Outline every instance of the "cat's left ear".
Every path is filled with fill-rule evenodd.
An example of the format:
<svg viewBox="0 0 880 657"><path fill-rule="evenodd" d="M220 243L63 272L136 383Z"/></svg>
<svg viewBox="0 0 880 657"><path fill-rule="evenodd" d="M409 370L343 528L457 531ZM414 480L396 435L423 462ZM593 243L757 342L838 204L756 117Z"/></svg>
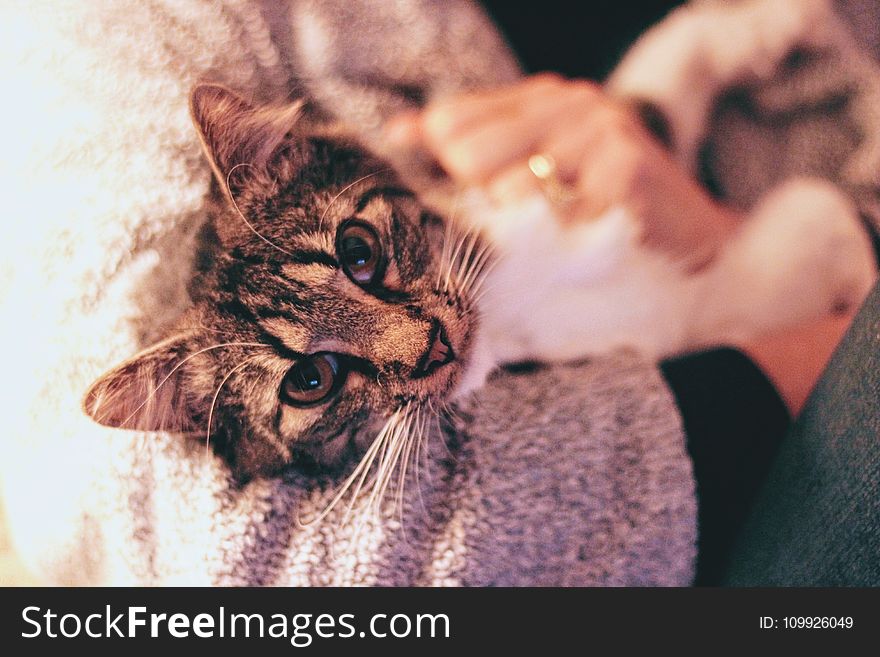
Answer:
<svg viewBox="0 0 880 657"><path fill-rule="evenodd" d="M162 431L186 433L196 430L197 421L192 412L185 371L181 366L188 354L188 335L181 334L163 341L147 349L103 375L91 385L83 401L83 410L96 422L109 427L142 431Z"/></svg>
<svg viewBox="0 0 880 657"><path fill-rule="evenodd" d="M213 169L223 188L234 198L244 185L268 181L277 177L275 157L283 146L301 111L302 102L276 107L255 108L236 94L220 85L212 84L200 84L193 90L190 103L191 115Z"/></svg>

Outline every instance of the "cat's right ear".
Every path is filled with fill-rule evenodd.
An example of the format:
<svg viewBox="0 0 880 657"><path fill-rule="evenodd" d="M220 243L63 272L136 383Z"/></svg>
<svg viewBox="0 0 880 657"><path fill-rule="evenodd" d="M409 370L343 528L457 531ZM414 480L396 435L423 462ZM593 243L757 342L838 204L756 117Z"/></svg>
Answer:
<svg viewBox="0 0 880 657"><path fill-rule="evenodd" d="M277 173L272 170L273 158L281 148L300 114L302 103L292 103L283 107L255 108L233 92L218 84L200 84L193 90L190 102L191 116L200 136L205 152L222 187L233 199L244 185L273 180Z"/></svg>
<svg viewBox="0 0 880 657"><path fill-rule="evenodd" d="M181 334L156 344L109 371L92 384L83 401L83 410L96 422L109 427L142 431L190 432L196 430L197 422L190 410L182 363L188 352L186 334Z"/></svg>

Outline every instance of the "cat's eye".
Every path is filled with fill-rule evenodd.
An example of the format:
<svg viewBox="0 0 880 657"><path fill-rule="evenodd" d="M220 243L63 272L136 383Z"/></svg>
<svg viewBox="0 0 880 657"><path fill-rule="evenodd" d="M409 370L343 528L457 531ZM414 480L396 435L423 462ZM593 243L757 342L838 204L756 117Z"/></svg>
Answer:
<svg viewBox="0 0 880 657"><path fill-rule="evenodd" d="M318 353L300 359L287 371L281 384L280 397L284 403L295 406L311 406L325 401L340 389L345 377L345 372L337 356L331 353Z"/></svg>
<svg viewBox="0 0 880 657"><path fill-rule="evenodd" d="M366 286L380 282L384 271L384 260L380 240L374 229L367 224L356 220L349 220L341 225L337 234L337 254L343 270L350 279L359 285Z"/></svg>

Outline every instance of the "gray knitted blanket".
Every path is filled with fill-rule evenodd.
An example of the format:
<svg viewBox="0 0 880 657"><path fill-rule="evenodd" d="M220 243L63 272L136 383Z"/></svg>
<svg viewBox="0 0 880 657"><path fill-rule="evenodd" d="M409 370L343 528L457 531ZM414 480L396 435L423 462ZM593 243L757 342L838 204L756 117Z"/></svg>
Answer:
<svg viewBox="0 0 880 657"><path fill-rule="evenodd" d="M298 471L238 487L219 458L175 436L116 432L93 425L80 411L80 396L94 377L156 336L187 305L186 286L210 179L187 115L187 94L195 81L212 78L263 101L307 93L319 108L360 125L368 139L391 111L438 95L515 79L518 65L484 15L471 2L271 2L172 0L96 2L6 3L0 10L0 40L3 49L9 142L3 166L7 215L14 226L0 273L0 300L10 373L3 396L8 426L3 436L0 481L14 545L33 573L48 583L80 584L439 585L683 585L692 577L696 528L693 481L677 410L656 368L630 353L611 354L585 363L500 373L458 414L452 427L432 429L418 471L409 472L399 505L392 493L379 517L365 518L356 507L346 523L342 505L320 523L308 522L327 505L345 475L308 475ZM805 92L831 124L862 127L826 174L864 191L845 165L870 146L867 135L876 134L877 76L847 39L833 68L861 103L823 104L822 90L789 84L786 71L749 82L740 98L772 99L777 84L790 91L787 102ZM720 189L745 203L760 195L759 185L729 160L737 150L708 128L707 160ZM792 118L774 123L771 137L797 129ZM794 168L810 158L785 152ZM748 193L734 191L735 181L751 181ZM738 130L758 129L743 120Z"/></svg>

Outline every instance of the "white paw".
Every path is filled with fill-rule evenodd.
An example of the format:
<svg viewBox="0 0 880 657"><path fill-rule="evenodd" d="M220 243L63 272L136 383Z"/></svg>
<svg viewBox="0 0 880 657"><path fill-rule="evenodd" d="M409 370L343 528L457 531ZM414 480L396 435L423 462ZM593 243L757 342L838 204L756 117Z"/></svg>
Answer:
<svg viewBox="0 0 880 657"><path fill-rule="evenodd" d="M857 308L871 289L877 274L875 257L869 238L851 201L828 181L802 178L788 181L768 194L756 209L725 257L724 287L728 290L730 309L739 308L752 320L753 328L758 332L784 327Z"/></svg>

